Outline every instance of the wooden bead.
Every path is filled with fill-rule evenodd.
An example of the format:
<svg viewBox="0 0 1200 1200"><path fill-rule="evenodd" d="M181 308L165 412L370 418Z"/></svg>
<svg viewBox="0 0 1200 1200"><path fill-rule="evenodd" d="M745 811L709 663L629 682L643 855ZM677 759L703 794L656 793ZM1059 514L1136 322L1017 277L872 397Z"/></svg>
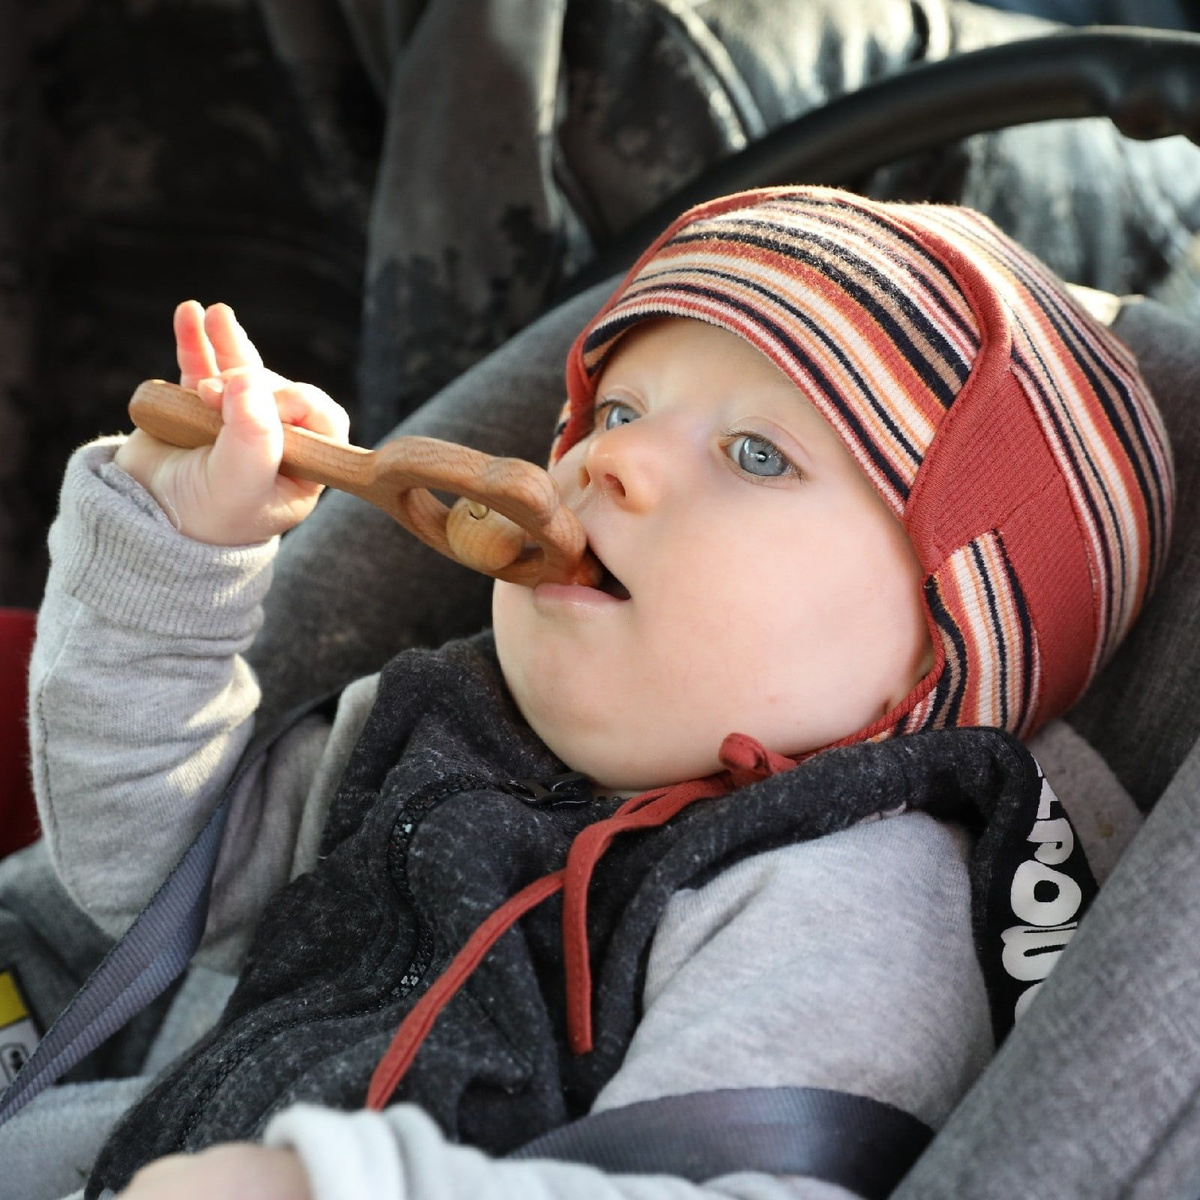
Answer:
<svg viewBox="0 0 1200 1200"><path fill-rule="evenodd" d="M515 561L525 546L527 539L523 530L501 514L462 497L450 509L446 523L446 536L455 555L461 563L473 569L487 573L503 569ZM482 516L475 516L471 509L483 512Z"/></svg>

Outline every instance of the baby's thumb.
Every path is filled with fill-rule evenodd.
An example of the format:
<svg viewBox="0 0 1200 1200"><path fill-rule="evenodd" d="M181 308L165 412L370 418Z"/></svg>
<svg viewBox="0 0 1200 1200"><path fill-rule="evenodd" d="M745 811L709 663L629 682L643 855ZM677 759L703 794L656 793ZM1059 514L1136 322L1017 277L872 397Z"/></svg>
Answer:
<svg viewBox="0 0 1200 1200"><path fill-rule="evenodd" d="M274 483L282 455L283 432L273 392L262 373L251 370L226 376L222 400L223 426L215 442L209 461L210 481L250 497L268 490Z"/></svg>

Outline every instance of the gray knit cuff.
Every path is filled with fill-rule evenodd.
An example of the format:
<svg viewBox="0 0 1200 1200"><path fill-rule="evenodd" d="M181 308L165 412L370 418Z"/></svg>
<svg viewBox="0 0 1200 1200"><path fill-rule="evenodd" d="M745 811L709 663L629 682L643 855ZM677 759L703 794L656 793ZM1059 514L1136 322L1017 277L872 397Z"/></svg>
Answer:
<svg viewBox="0 0 1200 1200"><path fill-rule="evenodd" d="M169 636L243 638L256 632L262 620L260 605L270 585L278 536L263 543L231 547L205 544L178 533L151 494L111 460L124 437L101 438L77 449L68 462L60 496L59 513L48 534L51 557L59 588L115 623Z"/></svg>

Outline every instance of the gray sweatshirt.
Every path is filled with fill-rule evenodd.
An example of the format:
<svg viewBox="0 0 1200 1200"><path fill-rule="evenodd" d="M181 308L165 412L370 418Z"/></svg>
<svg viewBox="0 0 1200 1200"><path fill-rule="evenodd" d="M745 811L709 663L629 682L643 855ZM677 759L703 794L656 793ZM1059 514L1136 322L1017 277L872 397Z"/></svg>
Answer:
<svg viewBox="0 0 1200 1200"><path fill-rule="evenodd" d="M669 1094L719 1087L808 1086L852 1091L892 1103L938 1129L994 1053L986 992L972 941L964 829L911 811L748 858L704 885L675 894L657 930L645 978L642 1020L622 1066L598 1096L593 1112ZM242 656L259 626L277 543L228 548L197 543L178 534L151 496L110 461L121 439L106 437L79 449L70 460L50 541L52 568L39 620L30 678L30 723L37 802L50 856L66 889L104 930L119 935L150 897L216 805L253 730L258 688ZM591 1167L545 1161L501 1161L445 1140L430 1118L410 1103L375 1114L297 1105L280 1113L265 1131L267 1144L294 1146L306 1164L315 1200L528 1196L663 1200L701 1196L844 1198L850 1193L816 1181L740 1173L699 1186L668 1176L607 1175ZM209 919L196 963L234 976L268 896L313 863L328 803L376 693L374 675L346 688L333 721L308 716L282 738L238 792L219 858ZM1100 881L1138 823L1136 808L1101 762L1061 721L1030 743L1048 777L1060 769L1087 784L1079 796L1059 792Z"/></svg>

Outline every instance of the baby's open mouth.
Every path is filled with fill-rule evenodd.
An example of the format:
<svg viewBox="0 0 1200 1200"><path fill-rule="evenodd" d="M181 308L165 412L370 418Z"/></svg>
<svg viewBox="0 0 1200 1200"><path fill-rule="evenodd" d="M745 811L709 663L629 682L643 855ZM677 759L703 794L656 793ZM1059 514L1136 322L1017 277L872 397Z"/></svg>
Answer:
<svg viewBox="0 0 1200 1200"><path fill-rule="evenodd" d="M630 600L630 594L628 590L606 567L604 576L597 585L597 589L602 591L620 600Z"/></svg>
<svg viewBox="0 0 1200 1200"><path fill-rule="evenodd" d="M599 582L594 585L595 589L603 592L619 600L630 600L630 593L624 585L596 555L598 561L603 568L603 574Z"/></svg>

